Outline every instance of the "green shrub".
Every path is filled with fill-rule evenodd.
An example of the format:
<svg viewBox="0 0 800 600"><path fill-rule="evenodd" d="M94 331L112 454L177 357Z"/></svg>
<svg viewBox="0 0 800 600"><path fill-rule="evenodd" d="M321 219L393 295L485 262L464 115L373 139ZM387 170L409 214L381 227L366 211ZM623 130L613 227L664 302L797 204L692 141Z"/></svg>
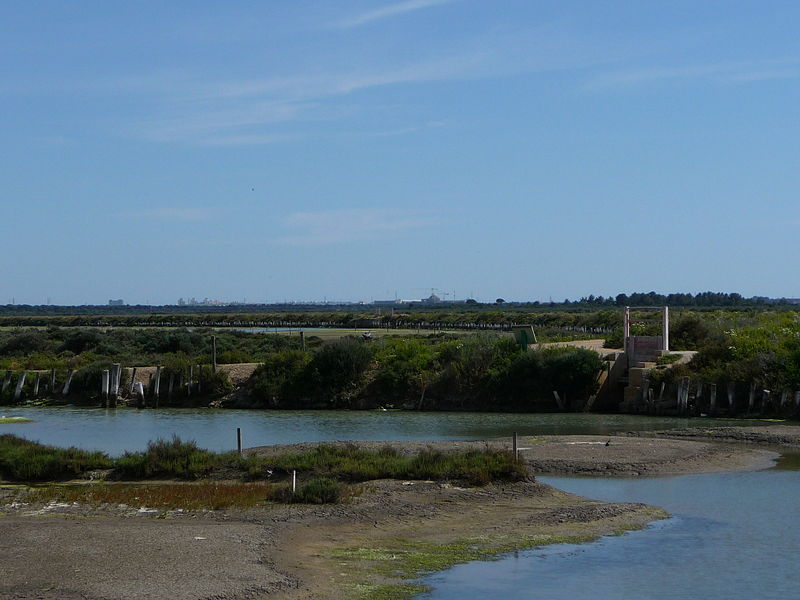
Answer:
<svg viewBox="0 0 800 600"><path fill-rule="evenodd" d="M333 479L324 477L314 478L300 486L296 491L293 498L293 502L316 504L321 504L334 503L338 501L341 495L341 487L339 483Z"/></svg>
<svg viewBox="0 0 800 600"><path fill-rule="evenodd" d="M174 436L170 442L160 439L149 442L146 451L137 453L126 452L123 456L116 460L115 467L115 475L119 478L143 479L150 478L163 478L196 479L208 474L215 466L219 466L228 455L219 455L197 447L194 441L183 442L179 437Z"/></svg>
<svg viewBox="0 0 800 600"><path fill-rule="evenodd" d="M66 480L74 478L89 470L109 468L113 463L106 454L99 452L89 452L72 447L64 449L40 444L9 434L0 435L0 476L8 480L29 482Z"/></svg>

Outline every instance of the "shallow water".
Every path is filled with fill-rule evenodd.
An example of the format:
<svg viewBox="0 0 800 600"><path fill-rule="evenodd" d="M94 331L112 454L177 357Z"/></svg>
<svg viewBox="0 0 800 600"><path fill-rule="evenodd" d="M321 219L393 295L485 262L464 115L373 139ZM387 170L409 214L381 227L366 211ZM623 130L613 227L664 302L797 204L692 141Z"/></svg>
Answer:
<svg viewBox="0 0 800 600"><path fill-rule="evenodd" d="M610 434L614 432L747 423L740 421L614 415L553 413L541 414L387 411L286 411L195 409L110 409L63 407L57 408L9 408L0 408L0 415L22 416L34 419L33 423L0 425L0 433L11 433L48 444L106 451L116 456L127 450L142 450L149 440L177 435L186 440L194 440L202 447L217 451L230 450L236 448L236 427L241 428L245 447L313 441L354 440L422 440L426 441L483 439L513 435L515 431L522 435L567 434Z"/></svg>
<svg viewBox="0 0 800 600"><path fill-rule="evenodd" d="M516 553L493 561L465 564L426 579L434 592L418 596L418 600L447 600L481 598L568 600L599 599L632 600L684 600L691 597L712 600L782 600L800 597L800 572L797 568L797 554L800 549L800 478L798 472L773 469L758 472L633 479L540 478L558 488L600 500L642 502L663 507L672 514L672 518L652 524L647 529L586 544L566 544Z"/></svg>

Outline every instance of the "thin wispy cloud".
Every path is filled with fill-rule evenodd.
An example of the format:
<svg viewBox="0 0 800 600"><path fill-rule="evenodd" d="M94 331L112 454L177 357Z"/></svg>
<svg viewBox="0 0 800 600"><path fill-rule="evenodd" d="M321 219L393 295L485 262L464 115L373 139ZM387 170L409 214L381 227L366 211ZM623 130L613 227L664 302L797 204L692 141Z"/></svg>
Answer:
<svg viewBox="0 0 800 600"><path fill-rule="evenodd" d="M152 141L185 143L201 145L250 145L275 143L292 137L282 137L285 131L275 129L276 125L331 122L359 116L342 108L340 98L382 87L498 78L522 73L549 72L580 69L617 60L615 51L603 53L591 44L577 44L546 27L509 35L493 34L437 57L409 60L390 65L378 64L358 69L329 69L289 76L232 79L184 85L181 93L174 94L171 88L163 105L166 111L163 118L140 123L136 135ZM390 131L410 132L425 126L416 120L393 127ZM363 103L361 113L381 110L368 103ZM446 114L429 115L429 120L441 120ZM313 127L321 135L321 128Z"/></svg>
<svg viewBox="0 0 800 600"><path fill-rule="evenodd" d="M368 24L377 21L398 16L404 14L429 8L454 2L456 0L407 0L402 2L389 5L376 9L358 14L335 23L334 26L340 28L352 28Z"/></svg>
<svg viewBox="0 0 800 600"><path fill-rule="evenodd" d="M434 215L420 212L384 209L347 209L310 212L298 212L288 215L282 223L291 234L272 240L279 244L302 246L354 242L383 238L406 231L435 226L440 222Z"/></svg>
<svg viewBox="0 0 800 600"><path fill-rule="evenodd" d="M800 78L800 60L796 59L729 62L687 65L672 67L653 67L630 69L623 69L605 73L592 77L585 85L586 90L598 90L638 86L666 82L678 82L696 80L704 80L724 84L748 83L772 79Z"/></svg>

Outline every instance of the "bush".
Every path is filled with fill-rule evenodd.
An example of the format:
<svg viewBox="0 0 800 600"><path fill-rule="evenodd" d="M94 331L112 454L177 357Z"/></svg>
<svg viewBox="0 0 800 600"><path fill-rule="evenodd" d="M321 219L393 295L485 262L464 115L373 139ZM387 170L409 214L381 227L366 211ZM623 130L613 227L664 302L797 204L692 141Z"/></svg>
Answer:
<svg viewBox="0 0 800 600"><path fill-rule="evenodd" d="M218 455L203 449L199 449L194 441L183 442L179 437L174 436L170 442L160 439L148 443L146 452L134 453L127 452L115 462L115 474L120 478L142 479L151 478L163 478L196 479L208 474L215 466L219 466L228 455Z"/></svg>
<svg viewBox="0 0 800 600"><path fill-rule="evenodd" d="M7 480L32 482L68 480L79 476L87 470L110 468L112 461L106 454L99 452L89 452L72 447L65 449L44 445L8 434L0 435L0 475Z"/></svg>
<svg viewBox="0 0 800 600"><path fill-rule="evenodd" d="M335 396L345 390L356 386L373 359L373 353L370 347L362 341L354 338L344 338L325 345L315 354L308 367L308 371L316 393L322 396L327 396L328 401L335 401Z"/></svg>
<svg viewBox="0 0 800 600"><path fill-rule="evenodd" d="M293 502L303 503L318 504L336 503L339 499L341 495L341 485L333 479L324 477L312 479L298 488L293 496Z"/></svg>
<svg viewBox="0 0 800 600"><path fill-rule="evenodd" d="M296 397L301 381L301 375L309 364L311 357L309 353L298 350L283 350L267 356L264 362L257 367L248 381L248 386L253 396L273 407L278 407L288 399Z"/></svg>

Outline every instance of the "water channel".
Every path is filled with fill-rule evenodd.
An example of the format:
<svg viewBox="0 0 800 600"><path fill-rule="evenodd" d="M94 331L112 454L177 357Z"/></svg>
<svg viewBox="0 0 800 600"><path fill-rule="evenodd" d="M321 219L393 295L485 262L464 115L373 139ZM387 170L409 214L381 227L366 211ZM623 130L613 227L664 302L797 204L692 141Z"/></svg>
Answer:
<svg viewBox="0 0 800 600"><path fill-rule="evenodd" d="M665 508L673 517L653 524L646 529L585 544L565 544L506 555L495 561L464 564L424 580L435 589L430 593L419 596L417 600L442 600L489 598L509 600L595 600L599 598L619 600L683 600L694 597L709 600L783 600L800 597L800 573L796 565L800 542L800 478L797 471L773 469L759 472L630 479L540 478L558 488L599 500L643 502Z"/></svg>
<svg viewBox="0 0 800 600"><path fill-rule="evenodd" d="M648 417L621 415L542 413L534 414L394 411L287 411L196 409L150 409L140 410L129 408L108 409L71 407L49 408L7 408L0 408L0 415L28 417L34 422L0 425L0 433L10 433L47 444L105 451L113 455L144 449L150 440L178 435L184 440L194 440L201 447L216 451L230 450L236 448L236 427L241 428L245 447L313 441L353 440L421 440L425 441L485 439L512 435L515 431L522 435L573 434L611 434L617 432L752 423L747 421Z"/></svg>

